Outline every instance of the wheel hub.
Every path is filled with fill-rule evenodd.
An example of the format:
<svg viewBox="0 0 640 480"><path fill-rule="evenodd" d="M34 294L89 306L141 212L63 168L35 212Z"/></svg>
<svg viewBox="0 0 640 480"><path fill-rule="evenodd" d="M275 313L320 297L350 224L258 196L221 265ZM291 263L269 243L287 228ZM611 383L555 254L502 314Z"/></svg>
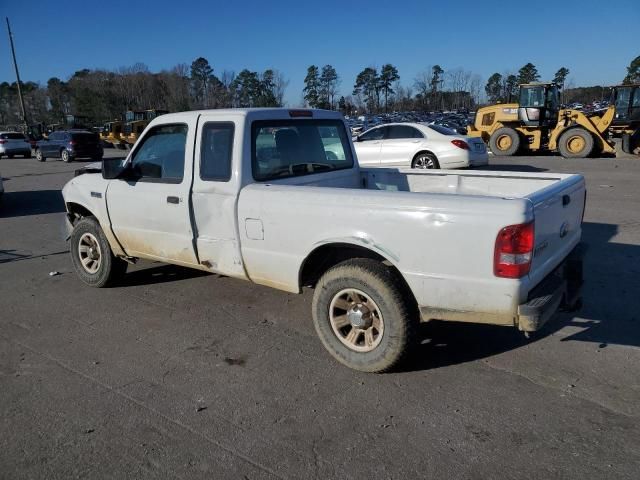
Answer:
<svg viewBox="0 0 640 480"><path fill-rule="evenodd" d="M498 138L497 143L498 147L502 150L506 150L510 147L512 143L511 138L507 135L503 135Z"/></svg>
<svg viewBox="0 0 640 480"><path fill-rule="evenodd" d="M585 147L585 143L583 138L579 136L572 136L567 143L568 149L573 153L577 153L581 151Z"/></svg>
<svg viewBox="0 0 640 480"><path fill-rule="evenodd" d="M353 328L366 329L372 326L372 322L371 313L369 309L365 306L361 304L355 304L347 313L347 317L350 323Z"/></svg>
<svg viewBox="0 0 640 480"><path fill-rule="evenodd" d="M335 294L329 308L329 318L332 330L341 343L350 349L359 352L369 352L376 348L381 342L384 332L384 323L380 309L369 295L358 289L348 288L342 290Z"/></svg>

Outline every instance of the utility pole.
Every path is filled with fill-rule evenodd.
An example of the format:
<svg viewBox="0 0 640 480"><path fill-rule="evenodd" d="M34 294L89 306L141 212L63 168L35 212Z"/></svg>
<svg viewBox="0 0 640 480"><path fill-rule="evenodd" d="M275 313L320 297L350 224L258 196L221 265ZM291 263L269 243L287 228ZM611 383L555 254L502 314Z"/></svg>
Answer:
<svg viewBox="0 0 640 480"><path fill-rule="evenodd" d="M25 133L26 133L28 126L23 96L22 94L21 85L16 57L15 52L13 40L13 36L11 31L9 22L8 17L5 17L7 25L8 32L12 53L13 60L17 81L18 94L22 115L23 124L25 129Z"/></svg>

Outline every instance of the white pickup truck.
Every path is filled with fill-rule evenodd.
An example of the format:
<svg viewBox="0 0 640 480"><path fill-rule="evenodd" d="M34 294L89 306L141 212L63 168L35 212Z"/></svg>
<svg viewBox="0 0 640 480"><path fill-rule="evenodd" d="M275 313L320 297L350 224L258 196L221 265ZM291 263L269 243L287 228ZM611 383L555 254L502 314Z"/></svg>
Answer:
<svg viewBox="0 0 640 480"><path fill-rule="evenodd" d="M315 288L312 306L313 321L322 343L337 360L357 370L380 372L396 366L414 342L417 322L435 319L513 326L528 333L539 329L559 307L577 305L582 281L580 250L581 225L585 204L585 184L582 175L477 171L422 171L406 169L360 169L350 136L340 114L323 110L236 109L169 113L151 121L125 160L105 159L100 168L83 168L63 189L71 246L71 257L78 276L89 285L100 287L113 283L136 259L150 259L221 274L299 294L304 286Z"/></svg>

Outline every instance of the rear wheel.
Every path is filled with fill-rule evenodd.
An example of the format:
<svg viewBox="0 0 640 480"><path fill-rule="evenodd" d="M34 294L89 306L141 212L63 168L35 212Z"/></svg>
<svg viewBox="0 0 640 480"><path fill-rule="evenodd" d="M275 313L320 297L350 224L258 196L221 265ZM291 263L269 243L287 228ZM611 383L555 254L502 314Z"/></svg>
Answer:
<svg viewBox="0 0 640 480"><path fill-rule="evenodd" d="M521 138L518 132L512 128L502 127L495 131L489 140L489 145L491 150L495 155L508 156L513 156L520 150L521 142Z"/></svg>
<svg viewBox="0 0 640 480"><path fill-rule="evenodd" d="M71 158L70 154L69 153L66 149L62 149L64 150L61 150L61 158L63 162L70 162Z"/></svg>
<svg viewBox="0 0 640 480"><path fill-rule="evenodd" d="M325 347L333 357L343 364L354 369L367 372L385 372L397 366L406 356L413 344L418 321L417 310L404 291L400 288L401 283L394 272L379 261L368 259L352 259L337 265L326 272L316 285L312 305L313 320L316 331Z"/></svg>
<svg viewBox="0 0 640 480"><path fill-rule="evenodd" d="M571 128L562 134L558 142L558 149L561 155L566 158L584 158L589 156L593 152L594 146L594 139L590 132L582 128Z"/></svg>
<svg viewBox="0 0 640 480"><path fill-rule="evenodd" d="M424 152L416 155L412 162L411 168L422 169L439 169L440 167L439 163L435 155L428 153Z"/></svg>
<svg viewBox="0 0 640 480"><path fill-rule="evenodd" d="M25 153L24 156L25 159L31 158L32 154L31 156L31 153Z"/></svg>
<svg viewBox="0 0 640 480"><path fill-rule="evenodd" d="M125 261L114 256L107 240L98 222L93 217L87 217L78 221L74 227L71 237L71 256L75 271L83 282L94 287L104 287L113 284L125 274L127 266Z"/></svg>
<svg viewBox="0 0 640 480"><path fill-rule="evenodd" d="M40 162L44 162L46 159L46 157L44 157L40 149L36 149L36 159Z"/></svg>
<svg viewBox="0 0 640 480"><path fill-rule="evenodd" d="M13 159L14 157L14 155L13 154L9 154L6 156L10 159Z"/></svg>

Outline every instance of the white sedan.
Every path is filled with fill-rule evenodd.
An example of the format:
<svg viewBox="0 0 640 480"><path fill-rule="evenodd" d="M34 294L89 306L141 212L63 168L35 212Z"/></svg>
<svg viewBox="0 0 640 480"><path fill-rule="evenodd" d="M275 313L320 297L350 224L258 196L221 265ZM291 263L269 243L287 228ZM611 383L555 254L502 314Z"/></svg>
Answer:
<svg viewBox="0 0 640 480"><path fill-rule="evenodd" d="M354 145L359 163L364 166L397 167L407 167L427 169L475 167L488 164L488 155L486 147L482 139L463 136L445 127L433 124L415 123L393 123L375 127L354 138Z"/></svg>

